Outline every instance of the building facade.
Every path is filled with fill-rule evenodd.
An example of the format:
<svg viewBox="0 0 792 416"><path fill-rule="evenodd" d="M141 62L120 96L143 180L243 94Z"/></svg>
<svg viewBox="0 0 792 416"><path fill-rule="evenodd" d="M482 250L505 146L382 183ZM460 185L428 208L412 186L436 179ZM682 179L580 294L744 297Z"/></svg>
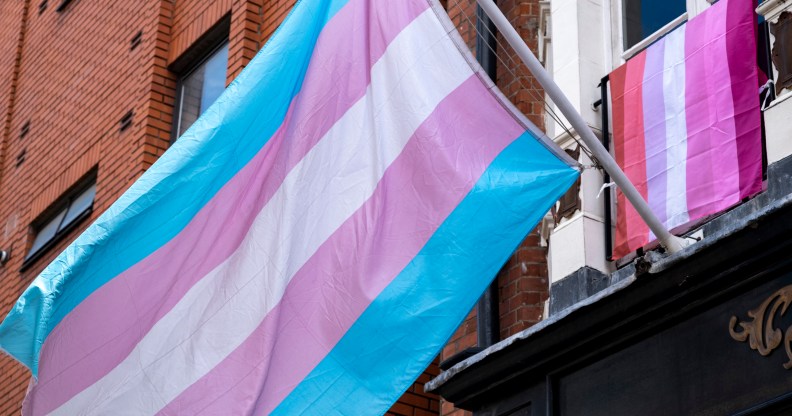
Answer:
<svg viewBox="0 0 792 416"><path fill-rule="evenodd" d="M792 287L789 257L792 204L792 152L790 72L792 6L786 1L767 0L755 3L758 25L756 58L760 71L772 81L756 89L761 105L764 176L763 192L682 231L690 246L673 255L651 246L617 260L612 257L615 210L608 208L606 180L598 169L585 169L578 191L564 202L572 205L542 227L549 241L548 257L550 288L548 312L542 322L445 369L427 388L475 415L787 415L792 413L792 318L788 312ZM592 1L552 0L541 2L539 54L551 74L595 132L609 142L612 138L607 75L680 25L712 7L716 0L600 0ZM547 131L564 148L577 148L573 135L548 122ZM584 166L593 162L581 155Z"/></svg>
<svg viewBox="0 0 792 416"><path fill-rule="evenodd" d="M0 3L0 104L3 127L0 143L0 315L4 316L34 277L83 230L116 200L220 94L261 48L288 13L296 0L134 0L110 3L93 0L19 0ZM525 329L542 319L548 294L547 248L538 232L531 234L503 269L482 307L475 309L438 358L390 410L393 415L442 415L462 413L433 393L424 392L424 384L438 375L441 361L448 365L482 348ZM498 63L515 61L495 36L482 42L473 0L450 0L442 2L473 51L490 64L491 73L507 96L538 126L544 125L543 94L524 68ZM0 414L19 414L29 380L29 372L6 355L0 353ZM537 0L502 0L500 6L534 48L538 47L541 6Z"/></svg>

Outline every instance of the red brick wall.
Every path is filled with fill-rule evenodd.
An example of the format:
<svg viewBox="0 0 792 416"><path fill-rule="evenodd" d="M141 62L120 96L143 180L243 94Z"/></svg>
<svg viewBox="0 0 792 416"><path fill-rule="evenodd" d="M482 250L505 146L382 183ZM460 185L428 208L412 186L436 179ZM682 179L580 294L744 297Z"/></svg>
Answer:
<svg viewBox="0 0 792 416"><path fill-rule="evenodd" d="M498 86L507 96L534 124L543 129L544 125L544 93L541 87L513 51L506 43L502 36L498 33L498 41L500 46L498 52L499 59L510 64L498 66ZM536 53L538 45L539 5L539 0L498 0L498 4L527 45Z"/></svg>
<svg viewBox="0 0 792 416"><path fill-rule="evenodd" d="M23 26L26 22L26 10L28 6L27 2L1 2L0 7L0 24L3 29L3 35L0 39L0 79L5 80L0 85L0 109L2 109L2 120L3 124L2 137L0 141L0 183L2 183L3 165L6 156L5 139L10 133L10 124L14 101L13 99L16 88L16 78L18 73L19 51L24 33Z"/></svg>
<svg viewBox="0 0 792 416"><path fill-rule="evenodd" d="M540 236L534 231L526 239L507 263L499 275L500 325L501 340L522 331L542 320L544 311L544 303L548 298L548 276L546 256L546 249L539 244Z"/></svg>
<svg viewBox="0 0 792 416"><path fill-rule="evenodd" d="M26 13L29 2L8 1L0 3L0 54L0 102L3 118L3 130L0 139L0 189L3 189L8 170L6 161L16 159L9 156L10 150L8 143L11 133L11 116L13 112L18 67L19 49ZM23 397L27 381L21 368L9 358L0 354L0 398L0 414L5 415L18 413L19 405ZM8 209L4 210L0 202L0 250L7 250L14 239L16 218L7 216ZM0 314L9 309L8 305L19 293L23 286L19 281L2 279L0 283ZM1 192L0 201L4 200ZM0 280L4 276L0 272ZM17 132L12 137L19 136Z"/></svg>
<svg viewBox="0 0 792 416"><path fill-rule="evenodd" d="M439 415L440 401L437 395L424 392L424 384L439 374L439 369L437 359L430 365L408 390L386 414L389 416L422 416Z"/></svg>
<svg viewBox="0 0 792 416"><path fill-rule="evenodd" d="M262 40L266 41L275 31L288 14L296 0L266 0L262 11L263 17L260 35Z"/></svg>

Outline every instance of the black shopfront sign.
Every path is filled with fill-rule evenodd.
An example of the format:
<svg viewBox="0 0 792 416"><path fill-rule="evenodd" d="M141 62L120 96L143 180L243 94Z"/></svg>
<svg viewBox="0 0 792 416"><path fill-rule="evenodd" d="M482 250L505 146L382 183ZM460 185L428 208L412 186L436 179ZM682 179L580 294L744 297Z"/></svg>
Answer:
<svg viewBox="0 0 792 416"><path fill-rule="evenodd" d="M768 194L709 223L710 242L678 256L667 257L609 278L609 287L595 297L558 312L537 326L500 343L485 353L446 372L433 383L436 392L454 404L481 416L792 416L792 254L792 202L791 198L792 161L790 157L779 175L772 166Z"/></svg>
<svg viewBox="0 0 792 416"><path fill-rule="evenodd" d="M735 269L728 267L697 285L686 272L692 263L680 265L673 273L641 278L626 289L601 300L594 305L543 329L532 337L514 342L456 377L441 390L445 397L481 416L757 416L792 415L792 258L771 263L755 259Z"/></svg>
<svg viewBox="0 0 792 416"><path fill-rule="evenodd" d="M558 374L551 378L554 415L616 416L656 415L791 415L792 408L786 408L785 395L792 393L792 352L792 273L787 273L771 281L665 329L643 340L566 374Z"/></svg>

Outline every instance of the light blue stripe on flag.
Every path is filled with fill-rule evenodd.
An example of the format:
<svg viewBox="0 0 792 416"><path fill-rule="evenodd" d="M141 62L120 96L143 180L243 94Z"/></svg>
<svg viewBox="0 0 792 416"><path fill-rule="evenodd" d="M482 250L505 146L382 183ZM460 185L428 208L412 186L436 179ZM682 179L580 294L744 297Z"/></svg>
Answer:
<svg viewBox="0 0 792 416"><path fill-rule="evenodd" d="M28 367L37 377L39 352L48 334L66 315L88 296L108 281L155 251L177 235L226 182L253 158L280 126L293 99L301 87L317 38L328 21L346 4L348 0L301 0L288 17L293 23L282 26L248 66L207 111L119 200L48 266L23 294L0 327L0 347ZM148 215L136 215L147 210Z"/></svg>
<svg viewBox="0 0 792 416"><path fill-rule="evenodd" d="M415 258L373 302L328 355L272 413L280 415L340 415L359 414L363 405L367 414L383 414L427 367L514 250L550 208L578 177L578 172L554 156L529 133L525 133L502 152L487 169L473 189L444 222Z"/></svg>

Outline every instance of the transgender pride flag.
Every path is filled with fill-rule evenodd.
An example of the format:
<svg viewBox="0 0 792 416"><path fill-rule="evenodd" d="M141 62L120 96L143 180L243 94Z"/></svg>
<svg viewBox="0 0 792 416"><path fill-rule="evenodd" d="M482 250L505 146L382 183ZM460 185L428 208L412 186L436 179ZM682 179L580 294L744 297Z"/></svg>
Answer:
<svg viewBox="0 0 792 416"><path fill-rule="evenodd" d="M722 0L634 57L610 75L611 86L614 148L617 161L666 227L672 229L720 212L757 193L762 189L761 135L756 56L756 19L753 0ZM655 240L645 223L619 192L618 199L615 257L621 257Z"/></svg>
<svg viewBox="0 0 792 416"><path fill-rule="evenodd" d="M23 411L28 415L149 414L382 414L428 365L513 250L578 176L578 168L509 105L456 43L456 34L440 7L425 0L302 0L262 51L181 139L32 283L0 326L0 347L30 368L35 377Z"/></svg>

